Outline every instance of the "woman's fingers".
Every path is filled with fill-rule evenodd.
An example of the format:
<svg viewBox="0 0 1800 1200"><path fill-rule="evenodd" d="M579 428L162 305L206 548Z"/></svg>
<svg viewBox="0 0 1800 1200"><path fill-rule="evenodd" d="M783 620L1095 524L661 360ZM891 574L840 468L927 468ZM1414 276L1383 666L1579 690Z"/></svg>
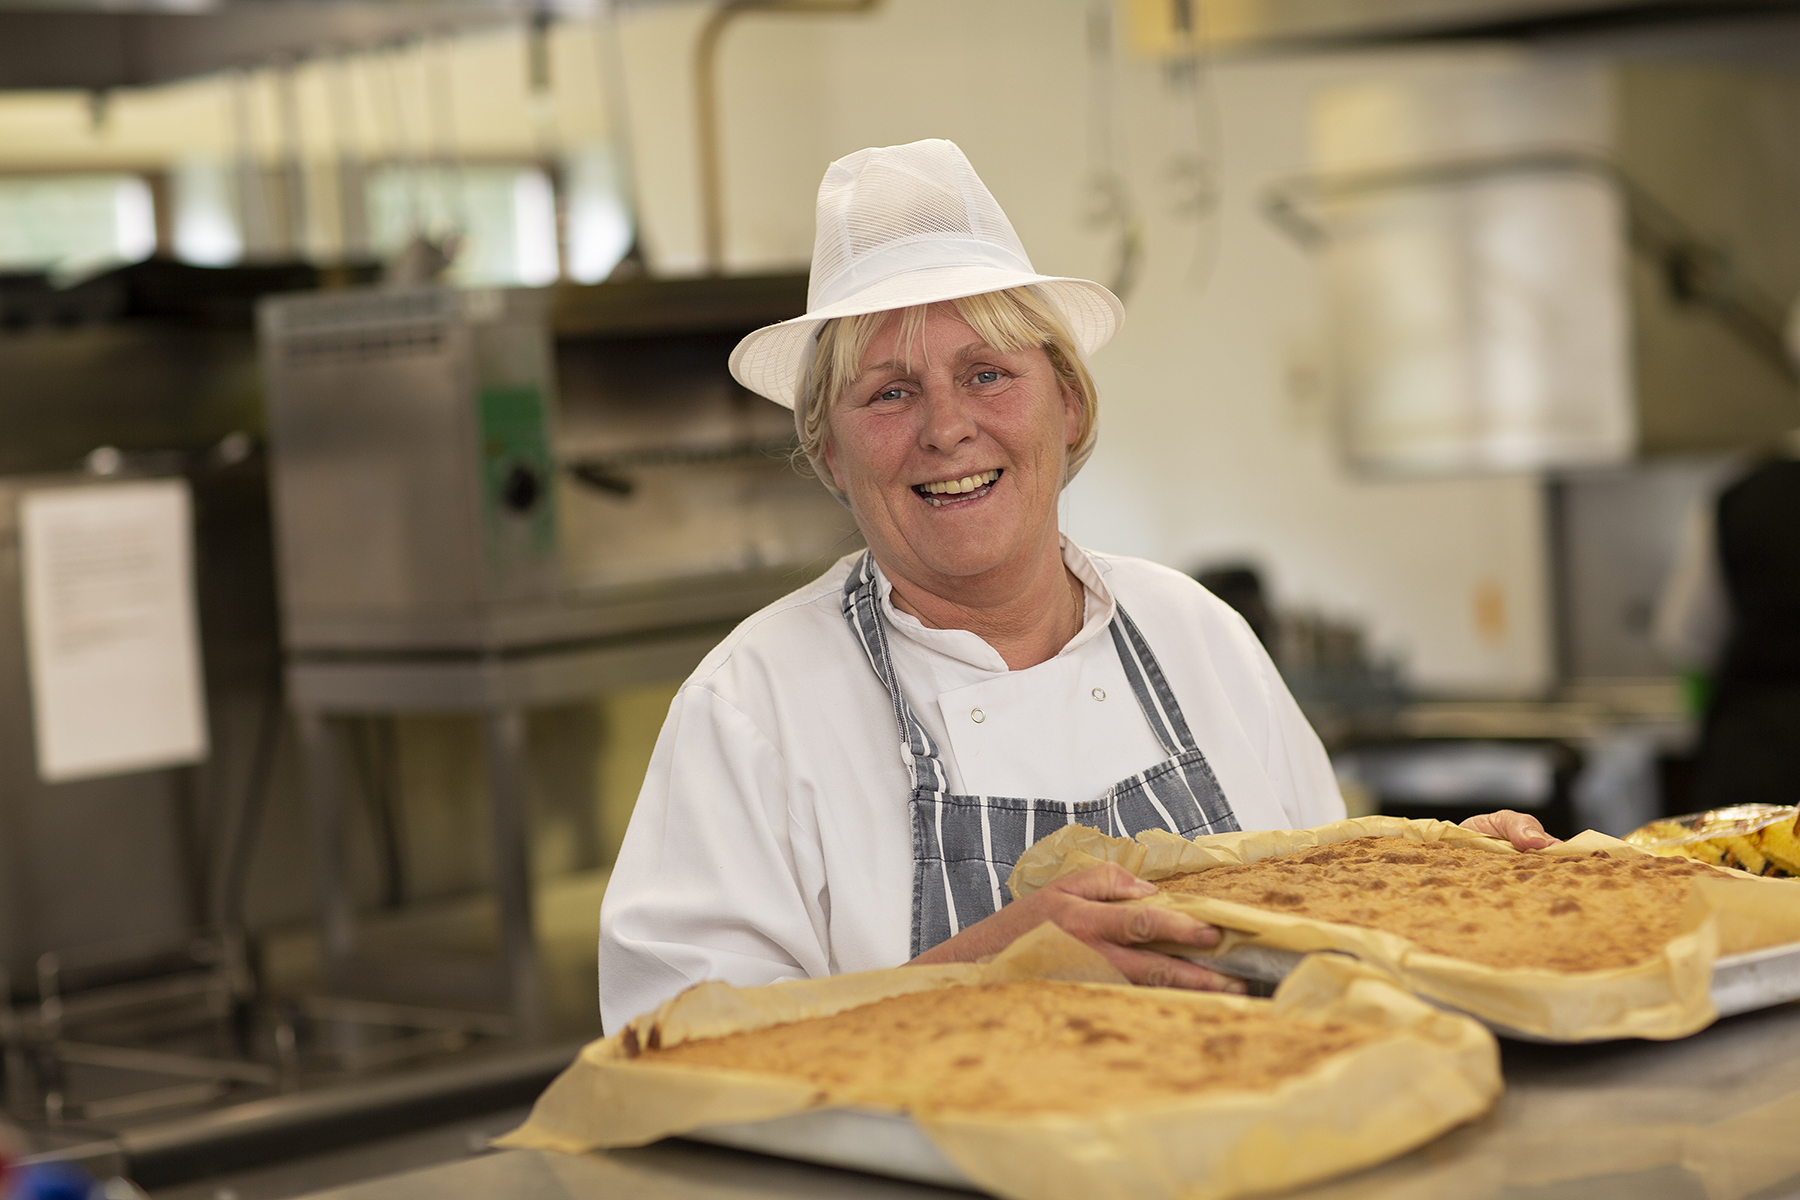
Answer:
<svg viewBox="0 0 1800 1200"><path fill-rule="evenodd" d="M1242 994L1248 990L1244 981L1205 968L1178 958L1153 951L1102 944L1100 952L1134 984Z"/></svg>
<svg viewBox="0 0 1800 1200"><path fill-rule="evenodd" d="M1091 944L1136 945L1151 942L1166 942L1208 949L1217 944L1221 934L1215 927L1174 911L1153 905L1108 903L1069 897L1053 918L1064 930Z"/></svg>
<svg viewBox="0 0 1800 1200"><path fill-rule="evenodd" d="M1537 850L1556 843L1560 840L1549 836L1535 816L1511 810L1500 810L1493 813L1477 815L1462 822L1463 827L1508 841L1519 850Z"/></svg>
<svg viewBox="0 0 1800 1200"><path fill-rule="evenodd" d="M1221 935L1216 927L1162 907L1140 904L1107 905L1101 914L1097 914L1102 933L1110 941L1123 945L1151 942L1170 942L1202 948L1209 948L1217 944Z"/></svg>
<svg viewBox="0 0 1800 1200"><path fill-rule="evenodd" d="M1051 884L1033 899L1052 907L1053 919L1063 929L1099 951L1131 981L1138 984L1241 993L1246 989L1242 981L1163 953L1139 948L1143 943L1160 942L1204 948L1215 946L1221 935L1217 928L1175 911L1154 905L1115 902L1144 899L1156 893L1155 885L1142 880L1114 864L1101 864Z"/></svg>
<svg viewBox="0 0 1800 1200"><path fill-rule="evenodd" d="M1221 937L1217 928L1163 907L1137 904L1117 904L1112 901L1143 899L1156 893L1156 887L1114 864L1102 864L1061 880L1050 887L1062 892L1069 909L1056 917L1058 925L1086 941L1098 939L1121 945L1161 941L1206 948L1215 945Z"/></svg>

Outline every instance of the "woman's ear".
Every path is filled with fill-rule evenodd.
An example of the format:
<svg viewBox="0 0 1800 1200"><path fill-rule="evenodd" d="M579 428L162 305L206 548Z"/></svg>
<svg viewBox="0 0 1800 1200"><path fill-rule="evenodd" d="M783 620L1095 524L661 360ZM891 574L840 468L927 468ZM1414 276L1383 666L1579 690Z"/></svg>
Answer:
<svg viewBox="0 0 1800 1200"><path fill-rule="evenodd" d="M1065 430L1065 448L1073 449L1079 439L1083 412L1081 399L1075 390L1059 380L1064 402Z"/></svg>

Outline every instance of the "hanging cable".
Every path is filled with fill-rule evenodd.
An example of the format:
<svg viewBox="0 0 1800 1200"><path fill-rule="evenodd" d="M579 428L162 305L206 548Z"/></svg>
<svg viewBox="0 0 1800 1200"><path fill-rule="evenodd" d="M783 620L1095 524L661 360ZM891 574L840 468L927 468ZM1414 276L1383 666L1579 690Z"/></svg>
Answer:
<svg viewBox="0 0 1800 1200"><path fill-rule="evenodd" d="M1140 271L1144 246L1144 227L1123 168L1124 154L1116 123L1116 62L1114 28L1115 13L1111 0L1093 0L1087 12L1087 42L1090 68L1089 161L1085 219L1096 228L1117 230L1114 263L1106 283L1123 302L1134 290Z"/></svg>
<svg viewBox="0 0 1800 1200"><path fill-rule="evenodd" d="M1208 62L1202 50L1199 24L1200 0L1169 0L1177 52L1164 63L1164 86L1176 118L1165 123L1171 134L1164 176L1174 195L1171 211L1176 218L1195 223L1194 249L1188 272L1188 285L1203 288L1216 265L1219 240L1220 169L1221 139L1218 108Z"/></svg>
<svg viewBox="0 0 1800 1200"><path fill-rule="evenodd" d="M340 259L347 262L359 261L370 254L370 244L364 156L361 152L357 121L352 58L345 53L335 56L328 67L326 81L330 131L335 167Z"/></svg>
<svg viewBox="0 0 1800 1200"><path fill-rule="evenodd" d="M613 268L612 278L634 277L644 274L646 269L641 218L643 208L637 173L635 149L616 0L599 0L595 22L599 79L607 110L609 136L617 169L616 187L629 212L632 239L619 264Z"/></svg>
<svg viewBox="0 0 1800 1200"><path fill-rule="evenodd" d="M376 52L376 60L379 64L389 121L390 144L394 162L400 174L405 198L407 218L407 240L424 236L424 218L422 192L417 160L414 154L404 113L399 76L399 62L405 51L405 45L395 45Z"/></svg>
<svg viewBox="0 0 1800 1200"><path fill-rule="evenodd" d="M427 118L433 165L446 197L452 237L467 238L470 226L466 187L455 120L454 39L447 33L421 42L420 49L426 74L428 103Z"/></svg>
<svg viewBox="0 0 1800 1200"><path fill-rule="evenodd" d="M240 70L232 72L230 87L238 185L238 214L245 259L266 257L270 245L272 224L260 160L255 145L255 129L252 107L251 78L247 72Z"/></svg>
<svg viewBox="0 0 1800 1200"><path fill-rule="evenodd" d="M280 248L288 258L301 259L307 258L308 214L305 159L296 67L292 59L281 59L273 67L281 158L283 224Z"/></svg>

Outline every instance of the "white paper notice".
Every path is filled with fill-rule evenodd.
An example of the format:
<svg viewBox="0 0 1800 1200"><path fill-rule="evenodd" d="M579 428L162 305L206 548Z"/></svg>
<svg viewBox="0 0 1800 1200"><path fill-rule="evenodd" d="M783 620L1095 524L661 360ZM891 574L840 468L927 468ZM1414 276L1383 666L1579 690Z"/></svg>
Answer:
<svg viewBox="0 0 1800 1200"><path fill-rule="evenodd" d="M20 498L24 606L38 770L44 781L57 782L200 761L207 756L207 740L194 593L190 494L185 480L158 480L37 490Z"/></svg>

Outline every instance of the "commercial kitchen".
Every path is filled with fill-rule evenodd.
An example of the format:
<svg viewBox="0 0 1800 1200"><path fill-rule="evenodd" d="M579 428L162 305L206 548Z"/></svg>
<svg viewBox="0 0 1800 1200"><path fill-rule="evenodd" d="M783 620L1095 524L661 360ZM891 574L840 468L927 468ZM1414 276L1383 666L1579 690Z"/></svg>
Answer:
<svg viewBox="0 0 1800 1200"><path fill-rule="evenodd" d="M1777 877L1782 851L1746 851L1800 801L1796 600L1800 515L1782 507L1800 448L1800 3L1575 0L0 0L0 1195L212 1200L1102 1194L1074 1183L988 1175L925 1119L830 1105L573 1142L550 1101L640 1053L638 1014L709 976L742 986L876 969L979 971L1009 940L902 969L983 928L952 878L944 806L979 800L993 923L1031 902L992 848L1010 792L976 759L986 737L1103 762L1082 800L1144 764L1008 725L1006 668L1120 671L1076 698L1209 782L1146 797L1183 838L1370 818L1468 822L1508 852L1759 802L1710 861ZM1292 1178L1249 1169L1167 1194L1539 1198L1618 1195L1748 1200L1800 1194L1800 939L1736 942L1711 926L1682 1024L1548 1036L1532 1014L1455 1016L1488 1057L1495 1093L1447 1127ZM975 639L981 624L935 622L893 547L1034 477L1018 433L991 470L906 477L918 509L879 518L834 425L807 432L833 319L871 344L987 327L954 301L1025 284L1069 330L1020 351L1052 366L1095 430L1040 502L1054 565L1041 654L987 636L997 675L920 705L896 625ZM847 943L878 870L810 861L882 835L795 807L781 823L708 824L752 766L707 767L695 712L799 730L757 766L854 738L860 704L808 692L836 655L880 713L891 824L913 826L892 892L912 907L912 949ZM922 270L839 245L878 206L938 169L955 173L954 218L886 213ZM1208 697L1244 662L1272 716L1239 738L1287 764L1251 788L1238 758ZM776 934L750 860L760 853L805 882L802 947ZM1266 997L1301 955L1254 945L1207 962ZM939 404L939 374L906 360L866 409L891 428L907 387ZM734 645L772 660L773 716L731 693ZM1191 681L1167 633L1197 603L1219 655ZM730 933L686 956L644 912L704 912ZM755 634L795 596L825 597L822 633ZM742 927L791 949L791 968L748 967ZM976 284L919 290L953 242ZM1738 564L1791 590L1756 608ZM1775 706L1732 726L1728 705L1759 687ZM916 330L855 317L930 304ZM1453 1020L1395 988L1418 1022ZM920 941L933 902L949 925Z"/></svg>

